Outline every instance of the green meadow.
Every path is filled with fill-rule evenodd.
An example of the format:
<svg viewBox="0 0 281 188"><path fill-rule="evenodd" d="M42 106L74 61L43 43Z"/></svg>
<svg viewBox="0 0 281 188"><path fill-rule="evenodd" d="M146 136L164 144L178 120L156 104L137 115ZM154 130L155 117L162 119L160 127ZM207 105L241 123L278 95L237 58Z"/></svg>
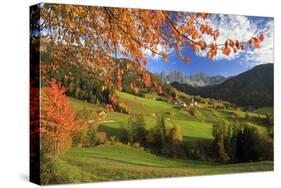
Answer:
<svg viewBox="0 0 281 188"><path fill-rule="evenodd" d="M132 144L125 144L118 142L109 142L93 147L72 147L52 163L52 168L56 173L57 177L53 180L45 180L49 183L71 183L116 180L155 178L179 176L186 176L231 173L261 171L268 171L273 170L273 161L250 162L227 164L220 163L213 161L205 161L185 159L173 158L149 152L148 150L138 145ZM270 108L263 108L249 114L247 120L245 117L246 112L239 110L216 109L199 104L195 113L176 107L173 104L156 100L157 96L152 94L141 97L136 96L126 93L116 92L121 101L130 107L131 113L139 113L144 116L145 124L145 129L149 130L155 126L157 122L157 115L162 114L166 125L170 123L175 124L180 127L183 137L183 141L190 144L194 143L203 142L211 144L214 139L212 131L214 123L220 120L228 122L234 122L238 118L240 122L246 125L256 127L260 133L266 131L266 126L254 119L256 117L272 111ZM128 122L129 114L117 112L107 112L103 120L98 126L98 132L105 132L108 138L123 136L122 129L128 127ZM69 97L70 104L77 112L86 111L91 114L95 114L97 111L106 110L102 105L91 104L80 100Z"/></svg>
<svg viewBox="0 0 281 188"><path fill-rule="evenodd" d="M118 97L120 97L120 100L130 107L131 113L139 113L144 115L146 127L148 129L155 126L157 121L156 114L164 114L166 124L170 122L174 123L181 127L183 133L184 139L194 139L198 140L203 139L213 140L212 127L213 123L223 119L227 122L233 122L236 118L236 116L240 117L242 122L247 125L255 126L261 131L266 130L264 125L253 120L244 120L245 112L241 111L220 109L209 108L203 107L201 108L197 107L197 112L194 116L189 112L182 109L176 108L175 105L165 102L156 100L151 97L140 97L132 95L127 93L121 92L117 92ZM124 113L116 112L108 112L104 121L99 127L99 130L104 131L110 136L118 135L118 129L126 127L128 122L129 115ZM86 110L94 113L98 110L105 110L103 107L92 104L78 100L79 99L70 98L70 103L77 111ZM258 113L250 113L250 117L254 117L258 116Z"/></svg>
<svg viewBox="0 0 281 188"><path fill-rule="evenodd" d="M244 172L265 171L269 171L273 169L273 162L268 161L233 164L224 165L224 164L209 162L202 162L187 160L172 159L155 155L139 149L137 149L131 146L123 145L103 145L93 148L72 148L64 154L64 156L54 162L54 168L60 176L61 183L73 183L97 181L118 180L134 179L153 178L157 178L177 176L191 176L198 175L219 174Z"/></svg>

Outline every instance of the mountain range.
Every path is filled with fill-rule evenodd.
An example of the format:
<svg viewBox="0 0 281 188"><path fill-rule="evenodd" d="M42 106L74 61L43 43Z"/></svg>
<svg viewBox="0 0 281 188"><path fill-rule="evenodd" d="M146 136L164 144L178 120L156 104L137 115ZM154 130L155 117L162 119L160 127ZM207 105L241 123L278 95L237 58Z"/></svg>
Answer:
<svg viewBox="0 0 281 188"><path fill-rule="evenodd" d="M222 76L209 76L208 74L201 72L194 74L190 76L187 75L182 72L177 71L173 71L168 73L164 72L159 73L158 75L161 80L167 83L177 82L195 87L201 87L217 85L227 80L229 78Z"/></svg>
<svg viewBox="0 0 281 188"><path fill-rule="evenodd" d="M194 87L184 83L175 82L171 83L172 86L181 91L191 95L199 95L205 97L225 100L243 106L252 106L256 107L269 106L273 106L273 64L261 64L263 65L258 65L249 70L238 75L230 78L223 82L219 84L211 86L201 87Z"/></svg>

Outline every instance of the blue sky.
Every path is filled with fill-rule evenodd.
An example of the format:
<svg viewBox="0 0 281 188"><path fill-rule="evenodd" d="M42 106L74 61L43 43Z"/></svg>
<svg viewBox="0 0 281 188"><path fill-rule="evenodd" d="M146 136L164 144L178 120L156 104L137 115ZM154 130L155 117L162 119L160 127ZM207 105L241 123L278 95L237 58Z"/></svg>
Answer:
<svg viewBox="0 0 281 188"><path fill-rule="evenodd" d="M168 62L164 62L161 58L158 59L154 59L150 58L149 60L149 64L147 65L147 69L152 72L157 73L162 72L160 71L169 72L174 71L174 70L183 72L188 75L191 75L195 73L202 72L206 73L209 75L217 75L230 76L238 74L247 70L251 67L250 66L246 64L242 64L237 62L234 61L236 60L222 60L212 61L210 60L206 57L199 56L194 53L189 49L186 49L187 54L189 54L190 58L190 64L185 64L185 62L183 61L173 53L169 55L169 60Z"/></svg>
<svg viewBox="0 0 281 188"><path fill-rule="evenodd" d="M176 56L175 50L171 50L168 55L169 61L165 62L160 56L152 57L148 55L148 62L147 68L149 71L158 73L162 71L169 72L174 71L174 70L183 72L188 75L200 72L206 73L210 75L214 75L233 76L245 71L257 65L267 63L273 63L273 18L263 17L254 17L234 15L225 15L215 14L217 15L212 15L205 21L214 28L219 28L221 35L217 42L222 43L227 39L232 39L242 41L246 41L252 36L256 36L258 33L263 32L265 36L265 40L261 43L261 47L258 49L246 49L236 54L233 54L229 56L225 56L222 54L218 54L214 60L209 60L206 56L206 50L199 53L195 53L189 48L184 48L183 51L184 55L188 55L190 58L190 64L186 64L180 58ZM206 36L205 41L212 40Z"/></svg>

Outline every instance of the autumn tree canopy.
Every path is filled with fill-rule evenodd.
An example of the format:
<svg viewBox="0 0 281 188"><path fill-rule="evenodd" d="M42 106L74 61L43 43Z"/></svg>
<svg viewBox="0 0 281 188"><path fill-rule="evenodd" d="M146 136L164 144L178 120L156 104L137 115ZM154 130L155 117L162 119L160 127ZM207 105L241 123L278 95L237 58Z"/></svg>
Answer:
<svg viewBox="0 0 281 188"><path fill-rule="evenodd" d="M62 87L53 80L50 84L50 87L46 88L43 95L41 99L42 103L41 116L41 124L40 129L42 136L42 141L43 139L42 145L44 148L45 152L48 152L56 156L63 152L67 147L70 141L70 135L80 130L84 125L86 121L83 121L78 118L76 113L74 109L69 105L68 100L64 94L66 88Z"/></svg>
<svg viewBox="0 0 281 188"><path fill-rule="evenodd" d="M125 57L132 61L143 73L144 81L148 86L150 78L143 68L147 63L147 54L154 56L159 55L166 61L168 61L168 53L171 49L175 49L177 55L188 64L190 60L189 56L184 56L182 52L182 48L188 48L196 52L206 50L208 58L212 59L220 52L227 56L231 53L236 53L246 47L253 47L258 48L260 43L265 38L262 33L257 36L254 36L247 41L241 41L229 39L222 44L217 44L216 41L220 36L219 28L213 28L204 20L210 15L206 13L195 13L154 10L102 7L52 4L41 4L38 15L38 19L32 27L31 35L35 38L40 36L52 44L55 49L52 57L52 61L58 61L62 63L71 56L73 61L80 64L89 69L97 69L102 70L108 74L112 69L113 65L118 67L117 60L118 57ZM204 34L210 36L214 39L211 43L207 43L203 39ZM118 80L122 80L123 69L118 71ZM69 54L69 49L76 54ZM117 87L122 90L122 85Z"/></svg>

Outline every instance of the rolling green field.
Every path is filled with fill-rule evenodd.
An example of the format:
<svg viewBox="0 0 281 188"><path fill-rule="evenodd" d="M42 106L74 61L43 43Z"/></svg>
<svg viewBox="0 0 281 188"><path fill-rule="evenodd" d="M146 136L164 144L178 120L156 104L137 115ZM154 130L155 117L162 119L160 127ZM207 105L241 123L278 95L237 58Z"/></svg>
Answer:
<svg viewBox="0 0 281 188"><path fill-rule="evenodd" d="M244 118L245 112L241 111L229 110L224 109L202 108L198 107L195 115L193 115L189 112L182 109L177 108L172 104L162 101L155 100L155 95L149 95L145 97L140 97L136 96L126 93L117 91L117 95L123 103L127 105L132 113L140 113L144 115L147 130L148 129L154 127L156 124L157 119L156 115L160 113L164 115L166 124L170 122L174 123L181 127L183 134L184 139L188 141L207 140L213 140L212 127L213 123L218 121L223 120L230 123L234 121L235 117ZM120 133L120 128L123 128L127 126L129 115L118 112L108 112L104 121L99 127L99 130L106 132L108 136L118 136ZM90 111L94 113L98 110L104 109L103 107L81 101L76 99L70 98L70 102L73 107L78 111L85 110ZM266 128L262 125L256 122L248 120L240 120L246 125L256 126L259 130L264 131ZM249 113L251 117L255 117L258 115L254 113Z"/></svg>
<svg viewBox="0 0 281 188"><path fill-rule="evenodd" d="M227 164L187 160L163 157L150 153L142 148L118 143L113 144L111 143L90 148L70 148L63 156L56 160L53 167L55 172L59 175L60 183L90 182L95 181L117 180L151 178L200 175L245 172L273 170L273 162L268 161L247 163ZM200 104L196 108L196 114L189 111L175 107L174 105L163 101L159 101L155 99L155 95L150 94L143 97L135 96L127 93L117 92L117 95L122 102L128 106L131 113L140 113L144 115L146 129L154 127L157 121L157 114L163 114L166 126L170 122L179 126L182 132L184 141L192 143L199 141L206 141L211 143L213 139L212 131L213 123L218 121L223 120L229 123L234 122L235 118L239 120L243 124L257 127L259 131L266 131L266 127L255 121L255 117L262 115L266 112L270 112L271 108L266 108L258 109L256 113L249 113L250 119L245 119L245 112L241 111L211 108ZM128 123L128 119L130 115L118 112L107 112L104 119L98 126L98 131L102 131L106 133L107 137L122 135L121 128L125 128ZM99 106L71 98L69 98L72 106L78 111L87 111L93 114L98 110L106 110L103 106Z"/></svg>
<svg viewBox="0 0 281 188"><path fill-rule="evenodd" d="M264 171L273 170L273 162L266 162L268 161L261 162L249 163L231 164L227 165L209 162L202 162L187 160L181 160L168 158L154 155L142 150L125 145L103 145L92 148L72 148L59 159L57 159L54 165L54 169L60 176L60 183L90 182L95 181L120 180L131 179L154 178L180 176L204 175L211 174L234 173L241 172Z"/></svg>
<svg viewBox="0 0 281 188"><path fill-rule="evenodd" d="M125 103L126 105L131 107L130 109L132 113L141 113L147 115L155 113L170 111L173 109L173 105L170 104L166 102L154 100L153 99L135 96L127 93L117 91L117 96L120 97L121 101Z"/></svg>
<svg viewBox="0 0 281 188"><path fill-rule="evenodd" d="M258 108L256 111L256 113L263 114L273 114L274 109L272 108L274 107L260 107L262 108Z"/></svg>

